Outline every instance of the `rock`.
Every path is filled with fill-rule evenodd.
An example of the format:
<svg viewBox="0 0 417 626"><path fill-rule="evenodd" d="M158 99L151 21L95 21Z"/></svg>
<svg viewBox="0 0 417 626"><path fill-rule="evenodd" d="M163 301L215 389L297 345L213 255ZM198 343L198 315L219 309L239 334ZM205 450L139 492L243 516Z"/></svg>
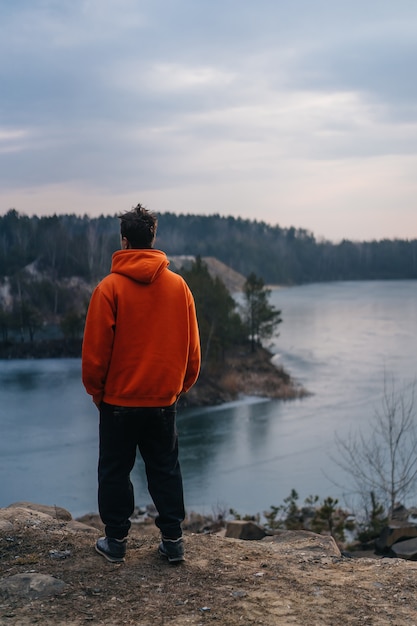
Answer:
<svg viewBox="0 0 417 626"><path fill-rule="evenodd" d="M259 540L263 539L267 535L263 528L251 521L235 520L227 523L225 536L229 538L239 539L244 540Z"/></svg>
<svg viewBox="0 0 417 626"><path fill-rule="evenodd" d="M71 514L64 509L58 510L59 520L55 514L55 507L51 507L32 504L30 508L21 506L20 505L32 503L17 503L14 505L0 509L0 533L4 527L4 532L9 533L18 528L23 527L35 529L41 532L47 532L51 535L60 535L64 531L74 534L82 533L96 536L100 533L97 528L83 523L72 518ZM70 516L69 521L61 518L66 517ZM50 511L53 515L42 511Z"/></svg>
<svg viewBox="0 0 417 626"><path fill-rule="evenodd" d="M89 513L77 518L74 520L88 526L93 527L102 532L104 531L104 526L101 520L99 515L96 513Z"/></svg>
<svg viewBox="0 0 417 626"><path fill-rule="evenodd" d="M13 529L13 525L10 521L6 520L0 518L0 534L7 533L11 531Z"/></svg>
<svg viewBox="0 0 417 626"><path fill-rule="evenodd" d="M60 560L68 558L73 554L70 550L50 550L49 552L49 556L51 559Z"/></svg>
<svg viewBox="0 0 417 626"><path fill-rule="evenodd" d="M83 534L87 534L96 535L100 534L100 531L96 528L75 520L71 520L65 525L65 529L70 532L76 534L82 532Z"/></svg>
<svg viewBox="0 0 417 626"><path fill-rule="evenodd" d="M280 548L284 551L286 550L292 552L305 552L341 558L341 553L333 537L329 535L321 535L308 531L298 530L300 531L279 531L271 537L266 538L265 541L270 541L276 544L280 544Z"/></svg>
<svg viewBox="0 0 417 626"><path fill-rule="evenodd" d="M396 520L394 521L399 522L403 521L404 522L408 520L409 512L407 508L405 506L401 504L397 504L394 508L391 515L391 520Z"/></svg>
<svg viewBox="0 0 417 626"><path fill-rule="evenodd" d="M224 531L225 535L225 523L223 514L219 513L215 516L208 516L193 512L190 512L187 516L182 529L197 533L206 533L204 532L216 533Z"/></svg>
<svg viewBox="0 0 417 626"><path fill-rule="evenodd" d="M42 526L47 527L61 526L63 522L58 522L49 515L36 510L16 506L9 508L9 507L0 509L0 520L9 522L13 525L18 524L30 527L38 527Z"/></svg>
<svg viewBox="0 0 417 626"><path fill-rule="evenodd" d="M34 599L59 594L63 592L67 586L64 582L51 576L37 573L25 573L14 575L10 577L0 580L0 595L11 596L24 596L30 599Z"/></svg>
<svg viewBox="0 0 417 626"><path fill-rule="evenodd" d="M404 539L417 537L417 526L404 522L399 521L397 522L392 522L384 528L379 537L376 539L375 544L376 550L381 553L388 552L392 545Z"/></svg>
<svg viewBox="0 0 417 626"><path fill-rule="evenodd" d="M23 508L44 513L52 517L57 520L68 521L72 520L72 516L70 512L63 508L62 507L45 505L34 503L22 501L20 502L12 503L6 508Z"/></svg>
<svg viewBox="0 0 417 626"><path fill-rule="evenodd" d="M414 538L396 543L392 545L391 550L396 557L413 561L417 561L417 538Z"/></svg>

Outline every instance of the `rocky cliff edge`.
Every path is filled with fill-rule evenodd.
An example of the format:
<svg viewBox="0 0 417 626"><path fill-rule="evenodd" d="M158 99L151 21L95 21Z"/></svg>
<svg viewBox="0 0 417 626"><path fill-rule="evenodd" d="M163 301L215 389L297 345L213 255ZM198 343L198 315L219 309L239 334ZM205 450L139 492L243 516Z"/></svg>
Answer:
<svg viewBox="0 0 417 626"><path fill-rule="evenodd" d="M417 563L398 559L374 558L349 558L342 555L332 538L303 531L288 531L253 541L228 538L216 533L197 534L187 530L185 534L187 562L176 566L170 565L157 554L158 534L153 522L132 524L126 560L123 564L110 564L95 552L93 545L102 532L101 523L95 514L75 521L65 509L18 502L0 511L0 624L23 626L30 624L79 626L84 624L167 626L200 625L210 623L231 626L272 625L383 625L410 626L417 623Z"/></svg>

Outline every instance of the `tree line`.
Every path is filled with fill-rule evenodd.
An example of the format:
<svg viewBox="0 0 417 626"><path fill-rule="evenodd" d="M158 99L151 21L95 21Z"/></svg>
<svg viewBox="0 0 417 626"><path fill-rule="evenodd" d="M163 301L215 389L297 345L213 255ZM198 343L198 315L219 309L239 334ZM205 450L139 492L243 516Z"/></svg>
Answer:
<svg viewBox="0 0 417 626"><path fill-rule="evenodd" d="M105 217L92 219L74 216L31 218L10 211L1 220L0 237L2 248L2 282L0 294L0 331L3 344L30 341L51 337L51 329L55 328L55 333L68 339L81 339L89 300L94 285L109 271L112 252L120 246L116 219ZM270 337L281 320L280 312L269 304L269 292L262 278L252 272L247 278L244 287L244 305L239 307L220 278L212 276L202 258L198 255L192 264L179 270L191 288L195 299L200 328L203 363L213 363L223 359L230 347L247 343L252 351L265 339Z"/></svg>
<svg viewBox="0 0 417 626"><path fill-rule="evenodd" d="M170 255L213 256L247 277L252 271L267 284L281 284L286 285L338 280L417 279L417 240L388 240L356 242L344 240L338 244L316 239L311 232L301 229L271 226L261 221L219 216L179 215L167 212L159 215L157 246ZM92 283L108 273L112 253L119 248L119 223L115 216L103 216L92 218L87 216L67 215L43 217L21 215L13 208L0 218L0 278L13 275L34 262L40 271L47 272L55 278L78 276Z"/></svg>
<svg viewBox="0 0 417 626"><path fill-rule="evenodd" d="M230 346L246 337L253 347L272 333L281 320L279 312L269 308L267 284L296 284L321 280L417 278L417 241L343 242L336 244L317 242L312 234L302 229L273 227L261 222L216 215L204 216L164 213L159 216L157 246L173 256L185 255L194 257L196 261L191 268L181 270L194 292L199 312L203 352L210 359L220 358ZM92 218L87 216L67 215L42 217L21 215L13 208L0 218L0 339L7 343L11 336L33 340L40 331L55 325L64 336L73 339L81 337L90 294L95 284L109 272L112 253L120 247L119 222L115 215ZM244 290L246 311L238 311L235 302L221 281L211 277L201 258L205 256L214 256L247 278Z"/></svg>

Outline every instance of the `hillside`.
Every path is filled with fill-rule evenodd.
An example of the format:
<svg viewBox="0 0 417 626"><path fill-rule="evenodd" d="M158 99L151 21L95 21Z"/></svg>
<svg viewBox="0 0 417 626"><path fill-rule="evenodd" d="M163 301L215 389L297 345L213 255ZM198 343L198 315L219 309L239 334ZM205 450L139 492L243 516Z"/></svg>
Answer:
<svg viewBox="0 0 417 626"><path fill-rule="evenodd" d="M224 538L224 532L199 534L190 530L185 531L186 562L176 566L170 565L157 554L159 536L153 523L133 524L129 539L126 563L112 565L95 553L94 544L103 527L95 514L76 521L63 509L22 504L0 510L0 624L12 626L83 626L87 624L114 626L197 626L208 624L227 626L271 626L296 624L300 626L338 626L342 624L357 626L413 626L417 613L417 563L398 559L354 558L343 557L332 538L303 531L286 531L258 542Z"/></svg>
<svg viewBox="0 0 417 626"><path fill-rule="evenodd" d="M342 280L417 279L417 240L388 240L361 242L344 240L338 243L316 239L313 233L301 228L273 226L261 221L215 215L178 215L168 212L159 214L159 220L156 246L166 252L169 257L183 256L215 258L245 277L253 272L269 284L290 284ZM48 273L54 280L76 276L92 284L108 272L111 254L119 248L119 221L115 216L83 217L75 215L55 215L47 217L25 216L11 209L0 218L0 282L5 277L17 277L23 268L33 264L40 270Z"/></svg>
<svg viewBox="0 0 417 626"><path fill-rule="evenodd" d="M230 293L235 293L241 291L246 280L246 277L232 269L232 268L214 257L208 257L204 256L202 259L212 276L220 278ZM184 268L188 269L195 260L195 256L177 255L169 255L170 267L173 271L179 271Z"/></svg>

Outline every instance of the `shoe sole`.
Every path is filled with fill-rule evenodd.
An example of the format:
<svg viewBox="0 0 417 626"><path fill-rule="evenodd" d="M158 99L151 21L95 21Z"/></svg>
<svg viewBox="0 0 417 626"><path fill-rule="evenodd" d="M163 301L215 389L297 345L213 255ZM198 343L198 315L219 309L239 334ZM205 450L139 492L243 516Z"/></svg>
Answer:
<svg viewBox="0 0 417 626"><path fill-rule="evenodd" d="M185 557L183 556L175 557L171 557L165 552L159 548L158 551L160 556L161 556L167 559L169 563L180 563L185 561Z"/></svg>
<svg viewBox="0 0 417 626"><path fill-rule="evenodd" d="M120 563L125 561L124 557L117 558L119 557L113 557L102 551L96 545L95 548L96 552L102 556L108 561L112 563Z"/></svg>

